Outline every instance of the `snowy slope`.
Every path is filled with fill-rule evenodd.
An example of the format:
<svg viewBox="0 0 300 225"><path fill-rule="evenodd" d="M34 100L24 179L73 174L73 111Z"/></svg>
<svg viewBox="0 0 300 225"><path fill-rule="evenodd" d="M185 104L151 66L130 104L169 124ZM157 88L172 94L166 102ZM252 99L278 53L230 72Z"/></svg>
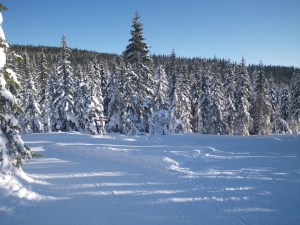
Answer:
<svg viewBox="0 0 300 225"><path fill-rule="evenodd" d="M167 225L184 224L188 225L213 224L227 225L238 224L300 224L300 135L235 137L200 135L194 134L159 136L131 136L115 135L93 136L76 133L25 134L24 141L35 151L44 156L31 161L23 167L26 174L20 174L21 179L0 180L0 225L7 225L82 225L86 224L117 225Z"/></svg>

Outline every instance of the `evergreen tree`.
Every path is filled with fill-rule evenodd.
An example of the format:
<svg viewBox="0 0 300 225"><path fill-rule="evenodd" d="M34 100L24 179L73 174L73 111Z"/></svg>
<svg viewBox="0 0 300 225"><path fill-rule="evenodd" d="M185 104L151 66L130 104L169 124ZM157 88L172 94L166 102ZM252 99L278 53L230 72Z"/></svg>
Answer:
<svg viewBox="0 0 300 225"><path fill-rule="evenodd" d="M140 111L134 115L140 117L136 119L139 123L138 128L140 132L149 132L149 127L148 120L150 117L152 110L153 92L154 84L153 67L152 60L149 54L149 46L145 43L145 39L143 33L143 27L140 21L140 17L138 13L136 13L133 19L133 23L131 33L132 38L128 41L130 42L126 49L123 53L123 56L127 64L130 64L132 71L136 76L135 81L136 79L137 94L136 111Z"/></svg>
<svg viewBox="0 0 300 225"><path fill-rule="evenodd" d="M101 123L101 119L102 120L104 116L103 114L104 110L103 105L103 100L102 96L101 89L98 89L96 79L100 79L99 74L99 72L95 66L94 62L89 64L88 73L88 81L87 88L88 88L86 97L84 103L85 104L84 108L85 130L89 131L92 134L102 134L105 132L104 128Z"/></svg>
<svg viewBox="0 0 300 225"><path fill-rule="evenodd" d="M43 131L43 126L41 116L40 105L37 103L36 98L36 90L35 85L33 81L32 73L30 69L30 64L28 54L25 52L23 57L24 71L23 77L25 78L25 85L26 83L24 94L24 98L25 102L23 110L25 114L25 118L23 130L27 133L38 133Z"/></svg>
<svg viewBox="0 0 300 225"><path fill-rule="evenodd" d="M75 117L77 118L78 122L78 130L83 131L85 130L85 121L84 117L85 109L85 96L87 96L87 92L88 88L87 86L88 84L86 74L84 74L81 65L77 65L77 67L75 71L75 91L74 95Z"/></svg>
<svg viewBox="0 0 300 225"><path fill-rule="evenodd" d="M143 127L142 128L141 115L141 111L139 107L139 100L138 96L137 87L138 75L134 73L131 68L130 63L127 68L126 74L125 76L126 78L124 86L124 92L122 98L123 102L122 109L122 126L123 124L122 131L126 134L139 134L141 131Z"/></svg>
<svg viewBox="0 0 300 225"><path fill-rule="evenodd" d="M275 129L276 125L276 121L279 117L278 111L279 105L279 104L277 96L277 91L274 83L274 79L272 78L271 77L268 81L267 86L268 95L270 103L270 131L273 133L277 130Z"/></svg>
<svg viewBox="0 0 300 225"><path fill-rule="evenodd" d="M288 88L284 88L281 90L280 101L280 115L282 116L280 116L283 120L288 121L289 119L290 103L289 105L290 101L290 93Z"/></svg>
<svg viewBox="0 0 300 225"><path fill-rule="evenodd" d="M43 50L41 54L40 52L39 64L38 62L37 73L37 80L39 84L39 87L37 91L38 101L38 102L41 107L41 111L42 115L45 115L45 111L49 95L48 97L47 94L47 88L49 77L47 65L47 60L44 52Z"/></svg>
<svg viewBox="0 0 300 225"><path fill-rule="evenodd" d="M210 118L209 117L209 105L211 104L209 96L210 96L211 92L209 84L211 83L212 75L212 73L210 67L206 61L203 61L200 76L200 89L199 104L198 102L199 109L197 110L199 113L198 122L198 126L197 130L201 133L206 134L209 132L208 122Z"/></svg>
<svg viewBox="0 0 300 225"><path fill-rule="evenodd" d="M154 97L155 95L154 102L154 111L165 110L169 109L168 108L168 101L167 92L168 84L166 74L164 68L161 66L159 66L156 71L156 87L154 91Z"/></svg>
<svg viewBox="0 0 300 225"><path fill-rule="evenodd" d="M178 98L181 104L180 120L182 121L183 132L190 132L192 131L191 122L191 116L192 118L191 111L191 103L190 96L189 77L189 73L188 69L186 65L182 65L178 78L179 87Z"/></svg>
<svg viewBox="0 0 300 225"><path fill-rule="evenodd" d="M193 72L191 75L191 89L190 93L191 97L191 111L192 119L191 121L193 132L198 133L198 128L199 112L200 114L199 107L199 100L198 102L200 95L200 72L201 74L200 63L197 61L193 63Z"/></svg>
<svg viewBox="0 0 300 225"><path fill-rule="evenodd" d="M109 114L108 113L108 105L109 99L108 92L107 88L108 90L109 73L107 67L107 65L105 63L101 62L99 66L99 71L101 87L101 91L103 100L104 114L105 115Z"/></svg>
<svg viewBox="0 0 300 225"><path fill-rule="evenodd" d="M208 126L208 133L213 134L226 134L227 132L227 124L225 120L224 115L225 106L224 102L223 88L221 84L221 79L220 74L216 74L216 69L213 70L215 71L210 80L209 88L209 92L210 94L208 96L209 100L208 111L208 118L207 122Z"/></svg>
<svg viewBox="0 0 300 225"><path fill-rule="evenodd" d="M131 39L129 39L130 44L126 47L126 49L123 53L126 62L130 63L133 67L138 67L141 65L146 65L152 61L149 54L149 49L150 47L146 44L144 35L143 34L143 26L141 22L140 21L140 15L136 12L132 22Z"/></svg>
<svg viewBox="0 0 300 225"><path fill-rule="evenodd" d="M124 75L122 73L122 69L118 66L116 61L115 60L112 66L111 74L107 89L108 91L109 100L108 105L108 112L107 114L109 118L109 122L106 126L106 130L109 132L121 132L122 125L121 114L122 99L121 98L123 90L122 86L123 86L122 78L120 78Z"/></svg>
<svg viewBox="0 0 300 225"><path fill-rule="evenodd" d="M25 146L21 137L19 134L18 122L14 116L15 112L21 110L17 104L16 97L12 94L11 90L16 90L19 85L15 73L11 69L7 68L6 61L6 56L8 48L8 45L5 40L5 36L2 27L2 13L3 7L0 3L0 170L2 174L10 174L13 170L14 167L20 167L24 160L30 159L32 155L31 151Z"/></svg>
<svg viewBox="0 0 300 225"><path fill-rule="evenodd" d="M278 101L278 106L276 112L275 131L275 132L280 133L289 133L291 132L287 121L288 121L289 115L289 105L290 96L289 89L287 88L282 88L279 92L277 97Z"/></svg>
<svg viewBox="0 0 300 225"><path fill-rule="evenodd" d="M293 133L299 133L300 131L300 72L295 72L292 77L291 84L291 98L290 102L291 102L290 109L289 122L291 130L292 128Z"/></svg>
<svg viewBox="0 0 300 225"><path fill-rule="evenodd" d="M246 67L244 58L243 58L240 66L239 71L237 83L236 113L235 128L235 132L234 133L238 135L249 135L252 120L250 116L250 105L249 101L250 91L250 78Z"/></svg>
<svg viewBox="0 0 300 225"><path fill-rule="evenodd" d="M54 99L52 109L53 109L52 116L53 116L52 129L54 131L72 131L78 129L78 122L75 116L74 109L74 102L73 98L74 90L74 85L73 68L72 68L69 60L71 51L68 46L65 35L62 36L61 43L61 49L60 54L58 58L58 65L56 69L56 76L60 82L57 90L56 91L56 98Z"/></svg>
<svg viewBox="0 0 300 225"><path fill-rule="evenodd" d="M171 54L170 57L170 61L168 65L168 71L167 75L168 85L167 93L168 93L169 104L174 101L173 100L174 94L176 81L177 73L177 62L175 50L173 49Z"/></svg>
<svg viewBox="0 0 300 225"><path fill-rule="evenodd" d="M236 77L234 73L234 70L232 66L228 60L226 63L224 74L224 80L225 78L224 87L224 92L225 108L224 112L225 122L226 122L228 127L227 130L227 134L232 135L234 132L234 124L236 112L236 106L235 108L236 102L235 96L236 86Z"/></svg>
<svg viewBox="0 0 300 225"><path fill-rule="evenodd" d="M268 134L271 132L270 129L270 123L271 107L268 96L268 93L266 89L266 84L264 72L262 63L260 62L257 72L256 77L255 83L254 90L256 94L254 101L253 108L253 133L256 134Z"/></svg>

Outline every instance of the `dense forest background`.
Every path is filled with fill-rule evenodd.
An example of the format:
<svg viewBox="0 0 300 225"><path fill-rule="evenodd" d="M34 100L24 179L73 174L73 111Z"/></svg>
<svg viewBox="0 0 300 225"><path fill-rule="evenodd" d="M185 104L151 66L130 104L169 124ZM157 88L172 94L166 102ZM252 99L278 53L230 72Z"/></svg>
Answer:
<svg viewBox="0 0 300 225"><path fill-rule="evenodd" d="M10 45L11 54L8 55L8 63L19 79L19 90L15 90L15 94L20 104L20 109L16 115L23 133L37 132L70 131L74 130L94 134L108 132L118 132L128 134L138 134L142 133L159 134L192 132L207 134L247 135L251 134L296 133L300 132L300 89L299 68L268 65L247 65L243 57L240 62L233 62L228 59L208 58L189 58L177 57L174 48L170 55L151 55L143 33L143 27L137 12L132 22L131 38L128 45L122 55L110 54L74 49L69 49L65 34L62 38L60 47Z"/></svg>

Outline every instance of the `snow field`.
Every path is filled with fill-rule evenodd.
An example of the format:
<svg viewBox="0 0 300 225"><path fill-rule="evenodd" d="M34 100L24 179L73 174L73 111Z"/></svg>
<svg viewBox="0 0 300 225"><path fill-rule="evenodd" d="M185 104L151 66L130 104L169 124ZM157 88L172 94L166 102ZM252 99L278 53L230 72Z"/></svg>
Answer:
<svg viewBox="0 0 300 225"><path fill-rule="evenodd" d="M26 134L23 138L33 151L40 153L43 157L32 160L23 167L24 173L19 172L18 176L7 176L0 180L0 224L10 225L55 224L114 224L196 224L300 224L300 139L299 135L256 136L246 137L203 135L193 134L158 136L129 136L114 134L94 136L77 133Z"/></svg>

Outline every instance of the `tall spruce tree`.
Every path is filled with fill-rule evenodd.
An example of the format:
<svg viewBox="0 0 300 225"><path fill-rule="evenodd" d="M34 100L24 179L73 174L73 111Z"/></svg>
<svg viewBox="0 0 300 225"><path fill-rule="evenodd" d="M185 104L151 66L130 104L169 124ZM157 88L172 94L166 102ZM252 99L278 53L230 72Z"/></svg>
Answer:
<svg viewBox="0 0 300 225"><path fill-rule="evenodd" d="M29 58L27 53L26 52L24 53L23 62L24 73L23 75L25 82L24 100L24 103L23 110L25 114L23 131L27 133L38 133L43 131L43 125L41 117L41 113L40 106L36 100L36 95L37 91L35 87L35 84L33 80L32 70L30 68L30 63Z"/></svg>
<svg viewBox="0 0 300 225"><path fill-rule="evenodd" d="M47 61L46 56L43 50L42 51L39 56L39 60L37 68L37 80L39 84L37 92L38 100L38 102L41 107L41 111L42 115L45 115L45 111L49 95L48 97L47 94L47 83L49 79L49 77L47 65L48 64Z"/></svg>
<svg viewBox="0 0 300 225"><path fill-rule="evenodd" d="M140 121L139 126L140 132L149 132L149 127L148 120L151 114L153 105L153 93L154 83L153 62L150 56L149 51L149 47L146 43L143 33L143 27L140 21L140 15L136 12L132 22L131 39L129 39L129 44L123 54L126 63L131 65L132 72L137 76L136 82L137 86L137 104L131 104L134 105L133 111L136 111L135 115L139 115L138 121Z"/></svg>
<svg viewBox="0 0 300 225"><path fill-rule="evenodd" d="M74 102L73 98L74 90L74 80L73 69L69 60L71 51L67 43L66 37L67 36L63 35L61 40L61 44L60 53L58 59L58 65L56 69L56 76L60 82L56 91L56 98L54 99L52 109L53 109L52 116L52 131L72 131L78 129L78 121L75 116L74 109Z"/></svg>
<svg viewBox="0 0 300 225"><path fill-rule="evenodd" d="M194 61L196 62L193 62L193 71L191 74L191 86L190 90L191 102L191 113L192 117L191 121L192 129L193 132L198 133L198 128L199 112L200 114L199 107L198 103L199 105L200 88L200 72L201 74L200 64L198 61Z"/></svg>
<svg viewBox="0 0 300 225"><path fill-rule="evenodd" d="M249 103L250 95L250 79L247 68L246 67L244 58L242 58L242 61L239 67L239 71L237 81L237 86L236 107L236 111L235 128L235 132L233 132L237 135L249 135L249 130L250 132L252 120L250 114L250 101Z"/></svg>
<svg viewBox="0 0 300 225"><path fill-rule="evenodd" d="M165 110L169 109L168 108L168 101L167 92L168 84L166 74L164 69L161 65L157 68L156 73L156 86L154 92L154 111Z"/></svg>
<svg viewBox="0 0 300 225"><path fill-rule="evenodd" d="M121 97L123 93L123 84L121 76L122 77L123 76L121 67L117 64L116 60L114 60L111 71L111 74L107 89L109 98L108 103L108 110L107 114L109 118L109 122L106 126L107 133L108 132L121 132L122 124L121 115L122 109L121 111L122 101Z"/></svg>
<svg viewBox="0 0 300 225"><path fill-rule="evenodd" d="M12 70L7 67L6 62L6 56L8 49L8 45L6 42L4 33L2 29L2 22L3 20L1 11L3 10L3 6L4 5L0 4L0 174L11 174L15 167L20 167L24 160L30 159L32 155L31 151L25 146L19 132L18 122L14 116L15 112L19 111L21 110L17 104L16 97L12 94L12 90L16 91L19 85L15 74Z"/></svg>
<svg viewBox="0 0 300 225"><path fill-rule="evenodd" d="M213 134L222 134L220 135L226 134L228 129L227 125L226 120L224 117L225 106L225 102L224 98L223 89L221 82L221 74L218 74L216 68L214 68L212 77L210 80L209 89L210 94L208 96L210 104L208 106L208 115L209 119L207 120L208 126L208 133Z"/></svg>
<svg viewBox="0 0 300 225"><path fill-rule="evenodd" d="M266 82L264 72L263 65L260 61L259 67L258 65L257 73L255 77L255 83L254 90L256 94L255 99L254 97L253 112L253 134L267 134L271 133L270 128L271 107L268 96L268 93L266 89Z"/></svg>
<svg viewBox="0 0 300 225"><path fill-rule="evenodd" d="M232 135L234 132L234 124L236 112L236 101L235 97L236 89L236 77L234 71L234 69L230 62L231 61L227 61L225 66L224 75L225 82L224 83L224 93L225 107L224 114L225 120L228 126L227 133L227 134Z"/></svg>
<svg viewBox="0 0 300 225"><path fill-rule="evenodd" d="M212 77L212 73L210 67L206 61L205 60L202 64L201 68L200 77L200 90L199 101L198 105L199 109L197 110L199 113L198 120L197 125L198 123L198 127L197 129L200 133L207 134L209 131L209 127L208 122L210 118L209 117L209 105L211 105L210 99L209 97L211 94L210 85Z"/></svg>
<svg viewBox="0 0 300 225"><path fill-rule="evenodd" d="M99 90L97 83L100 83L94 81L100 80L99 71L97 67L95 65L95 61L89 63L88 72L87 93L85 97L84 104L84 112L85 126L85 130L89 131L92 134L101 134L105 132L104 128L101 123L101 119L102 119L104 115L103 114L104 111L102 94L101 91L101 87Z"/></svg>
<svg viewBox="0 0 300 225"><path fill-rule="evenodd" d="M293 133L300 133L300 72L294 72L291 82L291 93L290 108L289 123Z"/></svg>

